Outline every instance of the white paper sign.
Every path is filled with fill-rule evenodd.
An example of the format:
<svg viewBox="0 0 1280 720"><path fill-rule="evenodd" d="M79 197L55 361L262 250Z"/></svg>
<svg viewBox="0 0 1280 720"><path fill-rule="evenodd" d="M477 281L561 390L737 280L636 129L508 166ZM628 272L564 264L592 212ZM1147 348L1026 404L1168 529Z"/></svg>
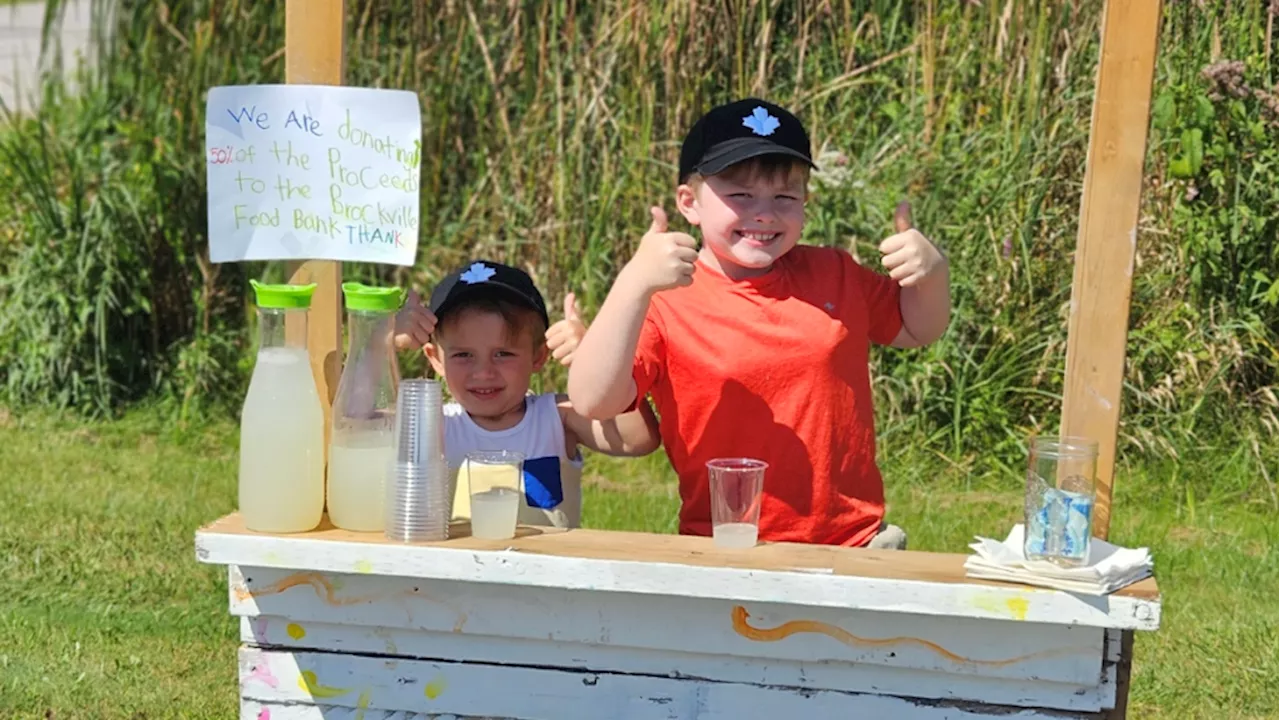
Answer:
<svg viewBox="0 0 1280 720"><path fill-rule="evenodd" d="M208 94L206 122L210 259L214 262L274 259L323 259L413 265L417 248L421 154L421 116L417 96L412 92L335 86L257 85L214 87Z"/></svg>

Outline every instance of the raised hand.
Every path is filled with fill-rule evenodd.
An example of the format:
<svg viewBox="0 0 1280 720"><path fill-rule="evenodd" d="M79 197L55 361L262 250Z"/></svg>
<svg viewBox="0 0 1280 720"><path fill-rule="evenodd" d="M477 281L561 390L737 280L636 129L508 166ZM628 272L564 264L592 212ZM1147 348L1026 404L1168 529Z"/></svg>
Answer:
<svg viewBox="0 0 1280 720"><path fill-rule="evenodd" d="M437 323L437 318L422 303L418 293L411 290L395 318L394 345L399 350L419 350L428 344Z"/></svg>
<svg viewBox="0 0 1280 720"><path fill-rule="evenodd" d="M586 332L586 327L574 294L570 292L564 297L564 318L556 322L547 330L546 335L547 346L553 358L557 360L566 367L571 364L573 356Z"/></svg>
<svg viewBox="0 0 1280 720"><path fill-rule="evenodd" d="M696 240L688 234L669 231L666 213L661 207L653 206L651 210L652 221L628 267L644 288L653 292L690 285L698 253Z"/></svg>
<svg viewBox="0 0 1280 720"><path fill-rule="evenodd" d="M897 281L901 287L910 287L931 276L946 264L946 260L938 249L922 234L914 228L909 203L905 201L898 204L894 214L895 234L885 239L879 246L884 267L889 271L890 277Z"/></svg>

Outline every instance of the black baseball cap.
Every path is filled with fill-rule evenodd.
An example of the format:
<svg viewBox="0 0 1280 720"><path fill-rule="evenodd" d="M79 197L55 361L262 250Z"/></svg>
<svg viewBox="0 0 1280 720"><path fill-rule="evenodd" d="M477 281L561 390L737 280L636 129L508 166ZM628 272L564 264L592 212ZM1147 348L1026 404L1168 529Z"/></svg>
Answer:
<svg viewBox="0 0 1280 720"><path fill-rule="evenodd" d="M776 154L791 156L816 168L812 160L810 139L799 118L777 105L755 98L748 98L715 107L700 118L686 136L682 144L679 165L679 182L685 182L694 171L705 176L714 175L737 163L758 156Z"/></svg>
<svg viewBox="0 0 1280 720"><path fill-rule="evenodd" d="M545 324L549 326L549 317L543 297L528 274L521 270L502 264L485 260L476 260L455 271L441 281L432 291L429 302L429 310L438 317L464 298L480 293L501 296L536 311Z"/></svg>

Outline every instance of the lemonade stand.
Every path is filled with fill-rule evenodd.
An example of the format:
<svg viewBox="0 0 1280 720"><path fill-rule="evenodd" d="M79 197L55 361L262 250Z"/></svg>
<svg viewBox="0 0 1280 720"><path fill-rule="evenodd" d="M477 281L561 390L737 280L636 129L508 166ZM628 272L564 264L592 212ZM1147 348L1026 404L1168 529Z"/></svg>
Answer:
<svg viewBox="0 0 1280 720"><path fill-rule="evenodd" d="M1099 596L968 577L960 554L884 551L777 543L727 550L702 537L522 527L509 539L482 539L463 521L450 526L448 539L419 543L389 539L357 486L333 485L334 470L374 477L387 456L384 383L375 379L354 416L336 398L342 356L339 299L342 259L413 264L417 237L417 98L410 93L304 86L215 89L210 95L210 237L222 239L213 260L293 259L291 288L259 287L260 347L242 430L242 480L241 509L196 531L196 558L227 568L229 610L239 623L239 689L242 720L474 718L746 718L750 717L1049 718L1124 717L1134 632L1159 628L1162 600L1153 578ZM1106 536L1109 515L1132 243L1140 187L1147 110L1159 15L1158 3L1108 1L1070 322L1063 432L1099 439L1096 534ZM290 83L341 85L344 2L289 0L287 64ZM328 460L330 515L322 515L326 448ZM294 484L274 483L289 468ZM360 346L375 332L352 333Z"/></svg>

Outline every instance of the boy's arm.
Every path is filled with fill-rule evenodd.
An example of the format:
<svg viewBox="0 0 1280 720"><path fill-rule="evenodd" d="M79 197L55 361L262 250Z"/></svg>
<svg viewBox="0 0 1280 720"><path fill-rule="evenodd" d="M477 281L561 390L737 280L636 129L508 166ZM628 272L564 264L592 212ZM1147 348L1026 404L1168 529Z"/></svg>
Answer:
<svg viewBox="0 0 1280 720"><path fill-rule="evenodd" d="M375 342L365 352L360 353L354 367L349 371L351 383L343 406L334 410L344 417L359 419L373 418L375 411L375 403L379 374L387 365L387 355L391 350L381 347Z"/></svg>
<svg viewBox="0 0 1280 720"><path fill-rule="evenodd" d="M949 324L951 307L949 288L949 269L944 258L940 267L927 277L922 279L914 285L902 288L899 304L903 320L903 327L890 345L900 348L914 348L930 344L940 338Z"/></svg>
<svg viewBox="0 0 1280 720"><path fill-rule="evenodd" d="M661 443L658 422L648 402L640 402L636 409L606 420L593 420L585 417L575 411L567 396L563 394L557 397L558 406L565 429L566 451L569 457L575 456L578 444L607 455L636 457L646 455L657 449Z"/></svg>
<svg viewBox="0 0 1280 720"><path fill-rule="evenodd" d="M345 406L339 410L349 417L364 418L372 416L379 372L386 366L388 354L398 350L421 350L429 341L436 324L436 318L421 302L420 296L414 291L410 291L405 302L395 317L392 341L394 348L377 345L371 346L367 352L361 353L355 367L350 372L352 384L348 391Z"/></svg>
<svg viewBox="0 0 1280 720"><path fill-rule="evenodd" d="M568 397L583 416L590 418L610 418L623 411L635 401L637 390L632 370L636 349L651 296L624 267L610 290L598 314L582 339L568 374Z"/></svg>
<svg viewBox="0 0 1280 720"><path fill-rule="evenodd" d="M901 285L899 307L903 322L902 328L891 343L892 347L907 348L920 347L936 341L945 331L949 323L951 307L949 285L949 263L935 245L913 227L909 203L901 202L895 211L895 228L897 233L881 243L882 262L890 272L890 277Z"/></svg>
<svg viewBox="0 0 1280 720"><path fill-rule="evenodd" d="M696 241L688 234L667 232L667 217L662 209L654 206L651 210L653 220L634 256L619 274L594 321L579 345L569 370L568 394L575 410L586 418L607 419L620 414L636 401L637 388L632 373L634 359L650 298L658 291L690 284L697 254Z"/></svg>

